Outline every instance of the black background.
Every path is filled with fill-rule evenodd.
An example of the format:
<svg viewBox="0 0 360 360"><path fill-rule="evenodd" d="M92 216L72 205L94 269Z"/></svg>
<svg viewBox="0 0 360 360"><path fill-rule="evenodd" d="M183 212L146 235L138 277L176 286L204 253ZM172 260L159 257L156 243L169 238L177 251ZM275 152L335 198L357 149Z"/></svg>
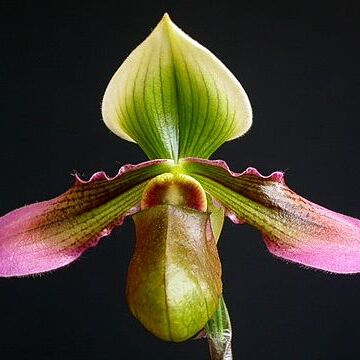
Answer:
<svg viewBox="0 0 360 360"><path fill-rule="evenodd" d="M64 191L74 182L71 174L75 169L86 178L99 169L114 175L121 164L146 160L139 148L116 137L102 124L100 110L101 97L111 76L130 51L144 39L166 10L180 27L215 53L232 71L247 91L254 109L254 125L247 135L222 147L211 158L223 158L236 172L253 165L266 175L275 170L285 170L288 185L312 201L341 212L360 218L359 193L359 43L359 9L356 1L291 2L267 2L239 1L234 3L170 1L166 2L108 1L1 1L1 133L1 214L25 204L50 198ZM124 297L127 266L134 246L134 228L131 219L69 267L38 277L0 280L0 359L208 359L207 344L204 340L175 344L160 341L147 332L129 313ZM234 359L354 359L360 357L360 277L330 274L306 269L276 259L268 254L258 232L245 225L235 225L227 220L219 245L223 266L224 292L232 318L234 337Z"/></svg>

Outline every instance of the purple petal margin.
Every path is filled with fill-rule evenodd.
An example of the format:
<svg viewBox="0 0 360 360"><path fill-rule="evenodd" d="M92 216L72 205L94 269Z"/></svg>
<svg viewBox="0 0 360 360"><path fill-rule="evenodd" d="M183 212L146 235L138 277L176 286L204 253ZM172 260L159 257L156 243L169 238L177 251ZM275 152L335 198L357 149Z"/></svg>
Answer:
<svg viewBox="0 0 360 360"><path fill-rule="evenodd" d="M188 173L195 177L214 198L227 209L229 218L235 222L245 222L257 228L263 233L265 242L270 252L281 258L308 266L336 273L355 273L360 272L360 220L334 212L305 199L288 188L284 181L283 173L275 172L268 176L263 176L255 168L249 168L241 173L231 172L225 162L189 158L182 160L182 165Z"/></svg>
<svg viewBox="0 0 360 360"><path fill-rule="evenodd" d="M77 258L88 248L96 245L100 238L109 235L114 226L121 225L125 217L137 211L142 191L149 179L169 169L169 162L165 160L154 160L135 165L126 165L121 168L116 176L110 178L103 172L99 172L93 175L90 180L85 181L76 176L75 184L63 194L53 199L25 206L9 213L0 218L0 276L19 276L43 272L58 268L68 264Z"/></svg>

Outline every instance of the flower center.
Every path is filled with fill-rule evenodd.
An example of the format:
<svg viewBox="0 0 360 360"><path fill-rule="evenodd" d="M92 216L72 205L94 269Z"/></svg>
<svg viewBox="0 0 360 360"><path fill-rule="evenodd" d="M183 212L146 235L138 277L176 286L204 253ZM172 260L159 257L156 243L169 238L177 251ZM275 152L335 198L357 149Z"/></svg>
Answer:
<svg viewBox="0 0 360 360"><path fill-rule="evenodd" d="M149 181L142 195L141 204L141 210L159 205L166 205L164 204L182 206L196 210L205 212L207 209L207 201L205 192L199 182L190 176L183 174L163 173L165 174L160 175Z"/></svg>

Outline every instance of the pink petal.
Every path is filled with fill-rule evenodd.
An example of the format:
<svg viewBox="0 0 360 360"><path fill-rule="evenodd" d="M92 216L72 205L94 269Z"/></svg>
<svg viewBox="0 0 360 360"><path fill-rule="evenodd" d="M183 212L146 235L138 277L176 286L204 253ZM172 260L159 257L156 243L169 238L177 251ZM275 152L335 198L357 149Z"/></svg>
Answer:
<svg viewBox="0 0 360 360"><path fill-rule="evenodd" d="M271 253L282 258L308 266L337 273L353 273L360 272L360 220L334 212L311 202L303 198L288 188L285 183L282 172L275 172L269 176L262 176L255 168L249 168L242 173L232 173L223 161L212 161L190 158L182 160L182 166L201 183L205 190L209 192L214 198L228 210L227 215L235 222L246 222L260 230L263 234L266 245Z"/></svg>
<svg viewBox="0 0 360 360"><path fill-rule="evenodd" d="M109 179L104 172L99 172L93 175L89 181L84 181L77 177L74 186L63 194L51 200L32 204L13 211L0 218L0 276L19 276L43 272L58 268L75 260L88 248L96 245L101 237L109 235L114 226L121 225L125 217L135 212L139 203L142 192L148 180L168 169L169 163L164 160L155 160L136 165L126 165L121 168L116 176Z"/></svg>
<svg viewBox="0 0 360 360"><path fill-rule="evenodd" d="M360 272L360 220L334 212L304 199L297 195L299 201L306 201L309 208L308 215L309 220L317 223L311 226L297 238L291 238L295 242L290 241L287 245L282 245L282 241L275 236L271 237L264 233L264 240L270 252L279 257L308 266L337 273L355 273ZM297 211L302 211L298 207Z"/></svg>

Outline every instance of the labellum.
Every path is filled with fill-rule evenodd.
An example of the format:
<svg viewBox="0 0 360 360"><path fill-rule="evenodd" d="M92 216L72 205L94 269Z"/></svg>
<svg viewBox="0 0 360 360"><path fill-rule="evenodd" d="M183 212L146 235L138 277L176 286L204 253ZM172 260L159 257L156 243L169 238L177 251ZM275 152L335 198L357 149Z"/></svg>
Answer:
<svg viewBox="0 0 360 360"><path fill-rule="evenodd" d="M214 236L211 228L210 213L206 211L206 195L200 184L189 176L183 175L175 175L168 173L154 178L148 185L143 194L142 205L147 208L133 216L136 229L136 244L135 251L129 266L127 286L127 300L132 313L150 331L161 339L178 342L183 341L195 335L203 328L214 313L218 305L222 290L221 275L221 266L218 255Z"/></svg>

